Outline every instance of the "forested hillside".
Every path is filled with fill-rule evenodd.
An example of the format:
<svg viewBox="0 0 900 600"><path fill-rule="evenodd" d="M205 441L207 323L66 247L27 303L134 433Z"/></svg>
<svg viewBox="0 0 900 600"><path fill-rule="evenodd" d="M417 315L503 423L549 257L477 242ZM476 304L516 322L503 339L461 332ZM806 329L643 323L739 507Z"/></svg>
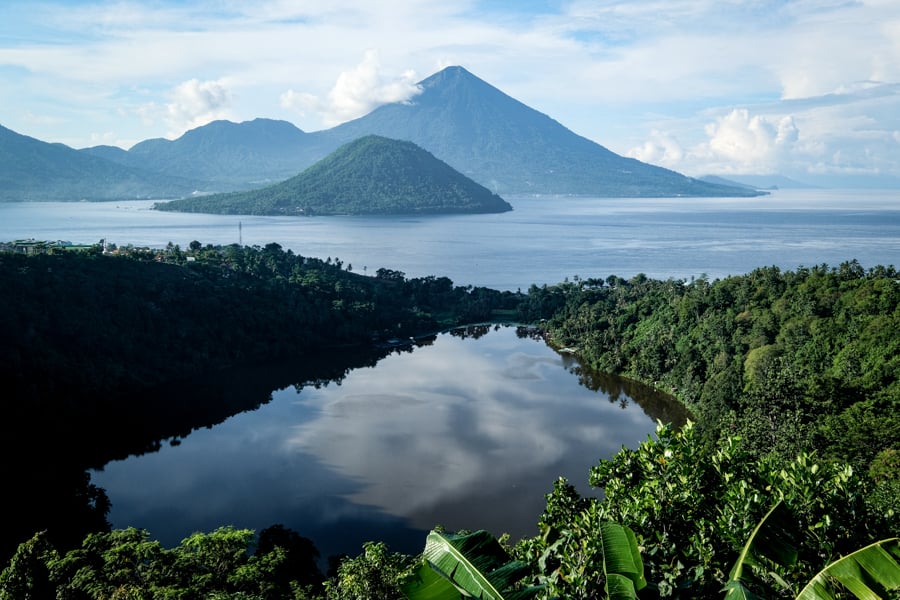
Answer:
<svg viewBox="0 0 900 600"><path fill-rule="evenodd" d="M705 439L737 433L760 454L772 452L784 458L811 448L865 471L879 452L900 449L900 284L893 267L877 267L866 270L853 260L836 267L819 266L784 272L774 267L758 269L748 274L712 281L701 279L690 282L653 280L639 275L627 281L615 276L528 290L528 315L548 317L547 332L556 345L577 347L579 356L598 369L627 375L672 392L692 410Z"/></svg>
<svg viewBox="0 0 900 600"><path fill-rule="evenodd" d="M487 213L510 211L512 206L483 186L466 177L415 144L379 136L369 135L348 143L296 176L278 184L251 191L182 199L155 205L158 210L236 214L289 215L305 216L346 214L363 215L444 214Z"/></svg>
<svg viewBox="0 0 900 600"><path fill-rule="evenodd" d="M549 342L574 349L586 364L647 382L672 393L690 408L697 422L679 432L662 425L655 439L599 463L590 473L590 483L605 492L603 499L581 498L567 482L559 481L540 520L545 535L519 544L520 555L545 569L537 577L562 598L589 598L606 579L602 551L583 540L599 540L600 522L610 521L630 527L636 535L652 590L649 597L707 598L795 597L808 579L829 562L878 540L898 537L900 529L900 282L894 267L864 268L853 260L834 267L823 265L786 272L772 266L720 280L662 281L645 277L589 279L530 289L522 313L525 318L542 320ZM779 511L762 545L787 563L748 557L746 580L729 572L760 520L779 502ZM897 587L869 581L881 598L896 598ZM850 597L834 591L804 598Z"/></svg>
<svg viewBox="0 0 900 600"><path fill-rule="evenodd" d="M214 364L224 365L330 344L363 344L384 336L406 336L447 323L491 318L497 309L541 325L550 343L575 350L587 364L655 384L685 402L697 419L680 430L661 423L654 438L599 462L587 476L603 495L581 497L565 479L550 483L545 512L534 516L540 535L499 545L489 535L429 536L429 556L479 571L495 567L507 591L495 598L850 598L843 584L868 586L880 598L896 598L900 588L900 361L900 279L894 267L864 268L854 261L783 272L773 266L721 280L579 279L554 286L532 287L526 295L456 287L446 278L405 279L404 274L382 268L374 278L355 275L338 261L298 257L272 243L264 248L216 247L195 244L187 250L130 251L117 258L91 253L36 257L0 255L0 293L8 310L0 324L5 340L2 375L16 393L6 399L8 455L28 455L10 479L26 486L35 456L51 464L56 457L41 450L43 423L23 429L33 416L59 410L58 433L77 445L81 429L66 434L68 419L89 406L100 421L117 407L70 391L149 383ZM426 598L421 585L452 586L421 557L402 556L375 540L324 575L311 563L313 542L277 528L259 533L226 528L186 539L177 549L165 550L142 530L104 531L105 495L75 477L70 486L77 493L70 511L85 539L39 534L21 546L0 579L0 599L47 592L62 597L188 597L325 599ZM11 528L22 543L38 530L17 521ZM450 548L474 539L492 543ZM612 556L624 549L629 567ZM88 436L118 425L107 421ZM52 497L41 513L65 500Z"/></svg>
<svg viewBox="0 0 900 600"><path fill-rule="evenodd" d="M0 253L0 335L6 340L0 365L5 381L16 385L33 397L52 396L72 386L108 392L122 385L152 385L214 369L333 346L369 344L374 340L432 332L459 321L488 319L492 308L485 298L500 299L502 293L455 287L449 279L434 277L407 280L403 273L381 268L372 276L359 275L337 258L324 260L296 255L274 243L263 247L211 246L194 242L185 250L171 244L162 250L119 248L114 256L101 255L99 246L89 252L63 252L34 256Z"/></svg>
<svg viewBox="0 0 900 600"><path fill-rule="evenodd" d="M274 243L264 247L212 246L194 242L184 250L171 244L162 250L119 248L114 255L103 255L100 244L89 251L68 251L32 256L0 252L0 379L3 385L0 449L5 457L0 474L8 484L7 507L16 516L0 535L0 553L5 556L36 531L49 528L51 539L65 546L78 542L86 532L105 528L108 504L102 491L91 486L85 469L101 467L110 460L153 449L162 440L176 438L266 401L267 390L249 390L245 382L228 377L229 369L289 359L314 365L333 348L347 349L332 359L334 366L320 365L310 377L339 378L344 370L372 358L354 358L353 347L369 348L392 338L406 339L462 323L489 320L494 308L514 308L517 300L512 294L477 288L456 287L447 277L408 279L400 272L381 268L372 276L357 274L339 260L298 256ZM192 385L206 376L213 380L207 388ZM177 381L182 392L158 388Z"/></svg>
<svg viewBox="0 0 900 600"><path fill-rule="evenodd" d="M52 144L29 137L0 126L0 202L132 200L137 199L181 197L196 189L197 183L191 176L183 178L143 169L139 166L125 166L98 155L85 154L61 144Z"/></svg>

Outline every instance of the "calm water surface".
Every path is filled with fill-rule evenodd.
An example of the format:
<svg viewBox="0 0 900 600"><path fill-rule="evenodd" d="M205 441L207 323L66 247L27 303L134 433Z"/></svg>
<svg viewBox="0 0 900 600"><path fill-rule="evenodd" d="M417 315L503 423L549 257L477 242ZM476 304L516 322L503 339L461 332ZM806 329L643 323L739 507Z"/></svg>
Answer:
<svg viewBox="0 0 900 600"><path fill-rule="evenodd" d="M757 267L776 265L784 269L857 259L865 267L900 263L900 191L783 190L766 197L745 199L698 199L508 198L515 208L510 213L417 218L329 217L299 218L228 216L167 213L151 210L152 202L0 204L0 240L30 238L90 243L105 239L119 245L162 247L170 242L186 247L192 240L215 244L242 243L262 246L273 241L304 256L339 258L358 272L373 272L382 267L403 271L409 276L439 275L449 277L458 285L480 285L506 290L527 289L530 284L557 284L567 277L630 277L640 272L654 278L688 279L706 274L710 279L745 273Z"/></svg>
<svg viewBox="0 0 900 600"><path fill-rule="evenodd" d="M425 532L440 523L450 530L483 528L517 537L537 534L537 520L556 478L563 475L587 494L588 468L626 446L633 447L653 433L656 417L667 421L685 418L679 407L661 395L610 377L601 380L577 376L577 362L550 349L542 341L518 336L515 328L505 327L474 339L442 334L431 344L385 357L375 367L352 370L340 385L275 390L270 404L236 416L215 427L192 432L176 446L166 445L158 452L113 462L93 474L93 482L106 489L112 502L111 521L117 527L129 525L146 528L166 545L174 545L195 530L208 531L226 523L258 530L279 522L314 540L324 556L340 552L357 553L364 540L384 540L400 551L420 552ZM599 390L580 385L579 378Z"/></svg>

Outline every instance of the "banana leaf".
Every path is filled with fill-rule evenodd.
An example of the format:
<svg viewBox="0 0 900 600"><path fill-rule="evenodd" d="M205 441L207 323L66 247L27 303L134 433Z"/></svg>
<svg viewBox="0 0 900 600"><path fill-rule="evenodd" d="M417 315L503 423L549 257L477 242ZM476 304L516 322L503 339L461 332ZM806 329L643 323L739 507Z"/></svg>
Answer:
<svg viewBox="0 0 900 600"><path fill-rule="evenodd" d="M856 551L833 562L820 571L804 588L795 600L832 600L838 597L837 590L843 588L862 600L879 600L900 595L900 538L889 538L875 543Z"/></svg>
<svg viewBox="0 0 900 600"><path fill-rule="evenodd" d="M637 598L637 592L647 586L643 571L643 563L641 559L636 539L632 531L628 528L612 522L603 522L600 527L603 556L604 573L606 578L606 593L608 598L612 600L629 600Z"/></svg>
<svg viewBox="0 0 900 600"><path fill-rule="evenodd" d="M757 579L749 568L745 571L747 566L767 569L772 565L791 566L796 564L798 558L797 545L788 533L794 528L790 511L779 500L759 522L745 544L729 575L729 579L724 588L726 600L756 600L761 598L750 589L750 584ZM786 589L790 586L769 569L768 574Z"/></svg>
<svg viewBox="0 0 900 600"><path fill-rule="evenodd" d="M516 584L531 572L527 563L512 560L494 536L487 531L481 530L466 534L455 534L433 531L427 535L423 561L412 576L401 582L401 591L410 600L457 600L461 598L476 598L486 600L522 600L532 597L542 588L538 586L531 586L519 589Z"/></svg>

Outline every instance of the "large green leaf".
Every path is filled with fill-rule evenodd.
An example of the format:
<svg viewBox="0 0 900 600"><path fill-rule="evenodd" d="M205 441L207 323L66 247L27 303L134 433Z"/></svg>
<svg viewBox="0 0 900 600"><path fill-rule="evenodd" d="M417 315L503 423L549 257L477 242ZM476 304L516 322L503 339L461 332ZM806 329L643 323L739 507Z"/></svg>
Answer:
<svg viewBox="0 0 900 600"><path fill-rule="evenodd" d="M401 583L401 591L411 600L456 600L460 598L477 598L485 600L520 600L531 597L539 591L539 587L516 588L516 584L531 571L526 563L512 560L493 535L486 531L482 530L467 534L455 534L433 531L427 536L423 562L414 575Z"/></svg>
<svg viewBox="0 0 900 600"><path fill-rule="evenodd" d="M798 555L796 544L788 533L792 528L792 514L779 500L760 521L746 542L730 573L728 581L725 586L725 600L752 600L761 598L750 589L749 584L755 580L751 571L744 568L748 566L766 569L772 564L787 566L796 564ZM785 587L789 587L771 570L769 574Z"/></svg>
<svg viewBox="0 0 900 600"><path fill-rule="evenodd" d="M836 591L843 587L861 600L880 600L890 597L898 597L900 590L900 538L890 538L872 544L834 561L817 574L798 595L796 600L832 600L838 597Z"/></svg>
<svg viewBox="0 0 900 600"><path fill-rule="evenodd" d="M637 592L648 584L644 577L643 566L636 539L632 531L626 527L613 522L603 522L600 527L600 538L603 545L603 563L606 580L606 592L609 599L616 600L623 599L627 600L637 598Z"/></svg>

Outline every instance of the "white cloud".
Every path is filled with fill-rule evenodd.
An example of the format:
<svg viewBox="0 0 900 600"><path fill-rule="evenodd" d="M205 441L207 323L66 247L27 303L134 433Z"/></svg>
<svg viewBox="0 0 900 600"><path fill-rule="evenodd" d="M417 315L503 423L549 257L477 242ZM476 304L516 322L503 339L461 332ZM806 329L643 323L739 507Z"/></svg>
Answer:
<svg viewBox="0 0 900 600"><path fill-rule="evenodd" d="M197 79L191 79L178 84L170 93L169 101L162 107L154 102L142 104L135 111L145 122L152 123L162 119L169 127L167 136L171 138L178 137L186 131L209 123L214 120L229 118L232 95L225 83L221 81L201 81Z"/></svg>
<svg viewBox="0 0 900 600"><path fill-rule="evenodd" d="M325 100L308 93L300 92L291 89L279 96L281 107L295 109L301 112L311 111L320 113L326 125L331 126L365 115L378 106L387 103L407 101L421 91L416 84L415 71L407 70L398 77L387 79L382 74L377 52L369 49L365 54L362 62L351 70L342 72Z"/></svg>
<svg viewBox="0 0 900 600"><path fill-rule="evenodd" d="M321 113L326 111L325 105L315 96L309 93L300 92L290 89L279 96L279 103L281 107L295 111L304 116L309 112Z"/></svg>
<svg viewBox="0 0 900 600"><path fill-rule="evenodd" d="M9 115L4 125L36 137L88 143L91 131L115 131L128 140L159 136L163 126L172 134L215 118L285 118L310 131L363 115L383 103L406 100L416 93L414 71L427 76L444 66L459 64L522 102L553 117L577 133L616 151L689 173L704 173L720 166L734 172L750 168L796 169L843 160L900 173L893 132L900 131L900 95L890 93L900 82L900 4L895 0L728 0L574 0L563 3L489 3L489 11L478 1L400 0L391 3L264 1L88 0L69 4L8 0L0 23L0 114ZM58 123L29 121L23 116L27 108ZM196 83L176 91L171 86L179 81ZM780 119L791 116L795 132ZM734 109L747 109L746 120ZM878 156L886 147L893 156Z"/></svg>
<svg viewBox="0 0 900 600"><path fill-rule="evenodd" d="M705 138L688 148L683 147L671 132L654 130L642 145L632 149L628 154L637 159L694 175L715 174L766 174L782 172L793 159L792 154L800 148L800 132L793 116L773 116L753 114L747 108L734 109L704 126Z"/></svg>
<svg viewBox="0 0 900 600"><path fill-rule="evenodd" d="M751 116L747 109L734 109L731 113L708 125L705 130L709 138L707 146L714 160L720 161L729 167L728 172L747 173L770 173L777 172L782 160L790 151L798 139L799 133L792 117L786 116L775 122L758 115Z"/></svg>
<svg viewBox="0 0 900 600"><path fill-rule="evenodd" d="M681 164L685 157L685 150L673 135L653 129L649 139L640 146L629 151L627 155L641 161L669 168L680 168Z"/></svg>

